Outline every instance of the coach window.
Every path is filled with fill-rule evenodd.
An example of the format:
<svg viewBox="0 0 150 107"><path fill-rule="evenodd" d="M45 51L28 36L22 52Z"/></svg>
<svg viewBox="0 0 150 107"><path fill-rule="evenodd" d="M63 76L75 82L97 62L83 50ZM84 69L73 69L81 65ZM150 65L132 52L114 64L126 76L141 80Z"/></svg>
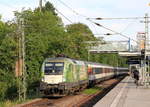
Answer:
<svg viewBox="0 0 150 107"><path fill-rule="evenodd" d="M102 73L102 68L99 68L99 74Z"/></svg>
<svg viewBox="0 0 150 107"><path fill-rule="evenodd" d="M107 73L107 68L105 68L105 73Z"/></svg>
<svg viewBox="0 0 150 107"><path fill-rule="evenodd" d="M101 68L93 68L93 72L95 72L95 74L99 74L103 71L102 70Z"/></svg>
<svg viewBox="0 0 150 107"><path fill-rule="evenodd" d="M94 69L96 70L96 74L99 74L100 73L100 69L98 68Z"/></svg>

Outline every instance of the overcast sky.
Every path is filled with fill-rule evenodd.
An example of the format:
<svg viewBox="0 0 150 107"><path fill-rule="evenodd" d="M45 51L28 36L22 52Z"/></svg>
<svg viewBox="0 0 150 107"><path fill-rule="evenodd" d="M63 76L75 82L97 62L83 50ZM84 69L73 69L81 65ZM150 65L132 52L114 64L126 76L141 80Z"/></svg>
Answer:
<svg viewBox="0 0 150 107"><path fill-rule="evenodd" d="M150 13L150 5L149 7L150 0L61 0L75 11L90 18L99 17L109 18L118 17L144 17L145 13ZM144 24L139 22L142 20L135 20L132 19L128 20L106 20L98 21L92 20L99 23L109 28L118 32L121 32L131 38L136 39L136 36L137 32L143 32L144 30ZM13 15L13 11L20 11L24 6L26 10L27 9L29 8L33 9L39 5L39 0L0 0L0 14L2 15L2 19L5 21L10 20L14 17ZM105 34L109 32L113 33L97 26L86 20L86 18L75 14L72 11L57 0L46 0L44 1L49 1L62 13L73 22L75 23L79 22L87 24L93 32L95 34ZM119 35L114 35L112 36L105 36L105 40L127 40L127 38L125 38ZM72 24L67 20L63 17L63 16L59 15L63 20L64 24ZM102 35L95 35L98 36L104 36Z"/></svg>

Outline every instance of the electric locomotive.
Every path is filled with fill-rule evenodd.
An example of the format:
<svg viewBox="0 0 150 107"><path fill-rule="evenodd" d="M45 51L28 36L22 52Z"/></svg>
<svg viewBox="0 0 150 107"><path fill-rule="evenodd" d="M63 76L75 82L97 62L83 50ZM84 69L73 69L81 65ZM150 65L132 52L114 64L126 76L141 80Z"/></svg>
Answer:
<svg viewBox="0 0 150 107"><path fill-rule="evenodd" d="M40 90L45 92L43 93L47 95L49 94L52 95L60 94L58 95L64 95L72 93L86 87L88 83L87 65L86 65L84 61L81 61L67 58L63 58L59 57L61 58L50 58L45 60L43 64L42 69L43 76L42 81L40 86Z"/></svg>

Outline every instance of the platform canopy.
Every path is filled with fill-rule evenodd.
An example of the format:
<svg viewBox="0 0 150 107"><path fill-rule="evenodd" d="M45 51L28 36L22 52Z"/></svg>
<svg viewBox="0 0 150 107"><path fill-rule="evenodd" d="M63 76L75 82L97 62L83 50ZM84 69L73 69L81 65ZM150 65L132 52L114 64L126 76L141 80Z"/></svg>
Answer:
<svg viewBox="0 0 150 107"><path fill-rule="evenodd" d="M93 42L91 41L87 43L94 43L97 45L90 47L89 52L92 53L114 53L123 52L127 52L131 50L132 50L132 51L136 49L132 47L134 46L128 46L130 45L128 41L108 41L104 43L98 42L99 41L95 42L97 41Z"/></svg>

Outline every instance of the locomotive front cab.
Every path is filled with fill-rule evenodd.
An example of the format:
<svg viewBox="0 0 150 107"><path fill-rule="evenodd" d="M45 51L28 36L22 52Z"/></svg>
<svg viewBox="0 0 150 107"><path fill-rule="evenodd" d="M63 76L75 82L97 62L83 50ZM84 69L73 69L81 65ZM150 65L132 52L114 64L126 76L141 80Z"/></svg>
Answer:
<svg viewBox="0 0 150 107"><path fill-rule="evenodd" d="M64 82L64 75L63 77L64 71L64 61L62 60L56 60L50 59L49 61L49 59L45 61L44 62L42 66L42 74L43 72L42 80L40 86L40 90L43 94L43 91L45 95L50 95L51 93L51 95L56 93L60 93L62 91L61 89L63 88L60 84Z"/></svg>
<svg viewBox="0 0 150 107"><path fill-rule="evenodd" d="M85 63L83 61L79 61L67 58L50 58L45 60L42 66L42 70L43 76L40 87L41 92L44 92L45 95L55 96L60 95L66 95L75 92L75 90L78 90L83 87L86 87L88 83L88 79L87 70Z"/></svg>
<svg viewBox="0 0 150 107"><path fill-rule="evenodd" d="M44 72L44 76L43 81L49 84L57 84L63 82L63 76L64 66L64 62L45 62Z"/></svg>

